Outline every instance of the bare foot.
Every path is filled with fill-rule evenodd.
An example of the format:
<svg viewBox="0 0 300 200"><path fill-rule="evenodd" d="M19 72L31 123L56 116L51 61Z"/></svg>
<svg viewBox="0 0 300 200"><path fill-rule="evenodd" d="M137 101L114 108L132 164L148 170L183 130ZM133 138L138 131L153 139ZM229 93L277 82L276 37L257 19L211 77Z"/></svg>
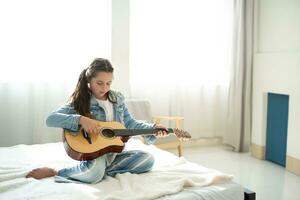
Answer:
<svg viewBox="0 0 300 200"><path fill-rule="evenodd" d="M31 171L26 175L26 178L30 178L31 177L37 179L41 179L43 178L55 176L57 173L54 169L46 167L42 167L44 168L38 168Z"/></svg>

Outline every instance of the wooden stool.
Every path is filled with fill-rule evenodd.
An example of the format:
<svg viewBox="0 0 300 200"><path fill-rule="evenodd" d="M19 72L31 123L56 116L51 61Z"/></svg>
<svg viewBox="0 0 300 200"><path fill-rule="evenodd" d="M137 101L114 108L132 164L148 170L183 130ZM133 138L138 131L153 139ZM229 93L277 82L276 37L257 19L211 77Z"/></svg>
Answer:
<svg viewBox="0 0 300 200"><path fill-rule="evenodd" d="M153 122L157 124L158 124L163 120L175 121L175 128L180 129L182 129L182 126L184 118L183 117L175 116L157 116L153 117ZM161 148L163 148L167 146L170 147L175 145L175 147L177 147L179 157L183 155L183 146L182 141L178 140L176 141L171 143L167 143L159 145L155 145Z"/></svg>

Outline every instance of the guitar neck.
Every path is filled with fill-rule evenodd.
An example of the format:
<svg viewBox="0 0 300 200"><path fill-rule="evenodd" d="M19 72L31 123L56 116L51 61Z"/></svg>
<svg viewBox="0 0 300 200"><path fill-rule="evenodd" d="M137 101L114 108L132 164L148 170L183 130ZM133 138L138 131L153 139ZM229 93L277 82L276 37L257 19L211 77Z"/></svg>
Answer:
<svg viewBox="0 0 300 200"><path fill-rule="evenodd" d="M164 130L166 129L161 129L157 128L159 129L113 129L114 135L117 136L127 136L144 135L152 135L158 132L159 131ZM167 131L169 133L174 133L173 129L172 128L168 128Z"/></svg>

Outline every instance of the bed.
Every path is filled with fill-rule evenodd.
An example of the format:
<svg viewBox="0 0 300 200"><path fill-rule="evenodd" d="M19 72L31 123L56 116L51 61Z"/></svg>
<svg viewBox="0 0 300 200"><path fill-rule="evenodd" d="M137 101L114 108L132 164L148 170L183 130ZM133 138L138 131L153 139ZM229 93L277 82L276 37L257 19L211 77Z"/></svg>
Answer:
<svg viewBox="0 0 300 200"><path fill-rule="evenodd" d="M131 173L118 174L115 178L106 176L104 180L97 184L59 183L55 182L53 177L40 180L36 180L32 178L25 179L25 175L33 168L46 166L58 169L69 166L74 165L78 162L68 157L64 150L62 142L54 143L30 145L18 145L10 147L0 147L0 199L18 200L21 199L51 199L76 200L87 199L116 200L120 199L125 200L144 200L148 199L169 200L232 200L254 199L248 197L241 185L233 182L231 175L220 172L213 169L209 169L194 163L188 161L182 157L178 157L166 151L159 149L152 145L146 145L137 139L130 139L127 143L125 149L130 150L136 149L146 151L152 154L155 158L155 163L152 171L144 174L129 174Z"/></svg>

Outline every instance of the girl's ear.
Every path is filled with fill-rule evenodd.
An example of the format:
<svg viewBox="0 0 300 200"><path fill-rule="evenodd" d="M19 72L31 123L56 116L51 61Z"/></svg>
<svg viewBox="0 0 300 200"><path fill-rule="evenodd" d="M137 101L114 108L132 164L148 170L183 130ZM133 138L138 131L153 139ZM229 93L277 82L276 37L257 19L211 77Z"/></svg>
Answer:
<svg viewBox="0 0 300 200"><path fill-rule="evenodd" d="M90 83L87 83L88 88L90 89Z"/></svg>

